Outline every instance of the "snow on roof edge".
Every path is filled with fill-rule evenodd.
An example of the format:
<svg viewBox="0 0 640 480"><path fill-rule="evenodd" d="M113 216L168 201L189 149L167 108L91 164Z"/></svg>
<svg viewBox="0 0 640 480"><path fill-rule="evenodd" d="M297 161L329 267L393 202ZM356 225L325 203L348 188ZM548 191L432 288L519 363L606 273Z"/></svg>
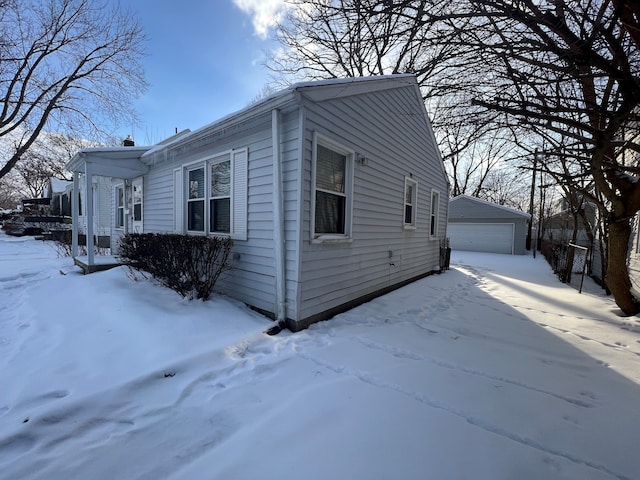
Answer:
<svg viewBox="0 0 640 480"><path fill-rule="evenodd" d="M292 99L299 90L310 88L357 83L412 78L417 77L413 74L394 74L390 75L359 77L337 78L321 80L299 82L265 97L241 109L224 116L176 138L172 140L158 143L142 154L141 159L147 158L160 151L173 145L191 138L195 138L203 132L244 117L254 112L256 113L261 112L268 106L273 107L277 105L283 104Z"/></svg>
<svg viewBox="0 0 640 480"><path fill-rule="evenodd" d="M462 194L457 196L450 199L449 201L452 202L458 199L466 199L487 205L493 207L501 209L527 218L531 217L530 213L523 212L517 209L487 201L478 197L474 197L469 195Z"/></svg>

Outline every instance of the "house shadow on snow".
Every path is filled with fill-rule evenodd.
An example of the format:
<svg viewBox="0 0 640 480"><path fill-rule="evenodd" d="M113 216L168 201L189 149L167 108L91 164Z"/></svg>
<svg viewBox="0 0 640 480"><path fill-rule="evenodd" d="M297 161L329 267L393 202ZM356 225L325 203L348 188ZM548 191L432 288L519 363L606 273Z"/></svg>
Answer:
<svg viewBox="0 0 640 480"><path fill-rule="evenodd" d="M447 411L476 427L537 452L548 461L572 464L572 472L586 472L586 478L635 478L640 469L640 456L633 454L640 424L637 400L640 396L640 335L626 328L623 321L596 313L561 296L554 295L504 274L480 267L460 268L452 263L452 268L441 276L427 277L335 317L326 323L326 328L337 332L336 337L354 335L359 343L390 353L394 356L424 362L424 379L410 380L398 390L415 392L415 398L427 398L429 407ZM511 305L507 289L502 300L491 294L492 282L516 291ZM620 327L621 338L632 338L634 345L598 338L603 327L609 339ZM534 478L523 464L516 478ZM593 322L593 334L581 328L583 322ZM522 305L516 304L522 294L534 300ZM568 287L559 283L561 292Z"/></svg>

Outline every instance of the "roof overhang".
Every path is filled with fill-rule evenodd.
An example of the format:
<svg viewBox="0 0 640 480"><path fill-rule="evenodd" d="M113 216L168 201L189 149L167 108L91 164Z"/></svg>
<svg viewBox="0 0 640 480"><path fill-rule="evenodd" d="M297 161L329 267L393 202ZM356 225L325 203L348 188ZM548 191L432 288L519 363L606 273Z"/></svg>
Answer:
<svg viewBox="0 0 640 480"><path fill-rule="evenodd" d="M145 146L147 147L124 147L102 148L88 148L80 150L66 165L66 169L71 172L85 173L88 165L90 172L94 175L124 179L132 179L148 173L149 167L139 160L143 154L153 147Z"/></svg>

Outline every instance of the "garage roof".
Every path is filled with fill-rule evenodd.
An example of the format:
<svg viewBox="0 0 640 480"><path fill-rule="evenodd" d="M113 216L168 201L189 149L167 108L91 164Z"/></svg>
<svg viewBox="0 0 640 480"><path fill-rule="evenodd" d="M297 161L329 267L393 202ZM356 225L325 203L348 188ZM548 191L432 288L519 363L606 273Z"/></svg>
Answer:
<svg viewBox="0 0 640 480"><path fill-rule="evenodd" d="M449 205L449 220L462 219L471 219L476 218L481 219L494 218L520 218L529 219L530 215L519 210L487 201L479 198L466 195L460 195L451 199Z"/></svg>

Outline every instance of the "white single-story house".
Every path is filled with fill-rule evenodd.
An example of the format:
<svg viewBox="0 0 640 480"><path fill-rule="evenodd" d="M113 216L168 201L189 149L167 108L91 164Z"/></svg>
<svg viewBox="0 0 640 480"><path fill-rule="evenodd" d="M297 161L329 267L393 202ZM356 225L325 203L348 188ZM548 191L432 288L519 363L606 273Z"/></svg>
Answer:
<svg viewBox="0 0 640 480"><path fill-rule="evenodd" d="M118 237L127 232L173 232L197 235L227 235L233 239L232 268L218 282L215 289L283 322L294 331L429 274L440 271L440 246L446 235L449 184L415 75L395 75L300 83L261 100L244 109L194 131L182 133L155 146L82 149L67 165L80 189L80 173L88 185L96 175L112 177L112 249L116 253ZM88 264L99 262L89 248ZM89 217L93 214L90 203L85 210Z"/></svg>
<svg viewBox="0 0 640 480"><path fill-rule="evenodd" d="M520 255L525 253L526 237L530 215L515 209L466 195L459 195L449 200L448 233L452 250L510 254Z"/></svg>

